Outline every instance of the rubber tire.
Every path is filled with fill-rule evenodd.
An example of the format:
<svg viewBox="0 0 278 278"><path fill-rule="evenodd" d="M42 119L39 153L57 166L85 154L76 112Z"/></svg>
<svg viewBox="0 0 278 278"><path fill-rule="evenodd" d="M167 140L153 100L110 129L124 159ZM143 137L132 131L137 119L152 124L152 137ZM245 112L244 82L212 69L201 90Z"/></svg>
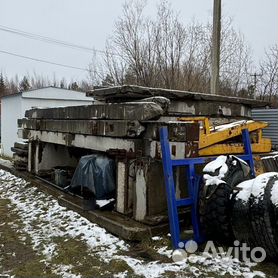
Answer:
<svg viewBox="0 0 278 278"><path fill-rule="evenodd" d="M238 192L237 193L233 195L233 206L232 211L231 224L234 236L238 240L242 243L246 243L249 247L254 246L255 246L255 238L254 240L252 225L250 215L250 202L251 190L252 184L250 184L250 195L248 201L246 202L240 199L236 199Z"/></svg>
<svg viewBox="0 0 278 278"><path fill-rule="evenodd" d="M202 231L205 235L207 240L213 240L218 243L228 243L232 240L233 236L230 231L231 231L230 220L229 222L231 209L229 199L230 195L230 189L226 183L223 183L216 186L218 187L212 185L207 188L207 191L201 190L199 211L200 215L200 224ZM208 200L207 197L212 193L211 197Z"/></svg>
<svg viewBox="0 0 278 278"><path fill-rule="evenodd" d="M278 247L277 243L275 239L275 230L272 228L275 227L276 220L275 215L272 210L273 205L271 201L271 190L275 181L278 180L278 177L273 177L269 179L264 192L263 198L259 199L251 196L250 199L250 212L252 228L255 244L256 246L264 248L266 252L268 259L272 260L277 262L278 256Z"/></svg>
<svg viewBox="0 0 278 278"><path fill-rule="evenodd" d="M276 244L277 246L278 244L278 207L276 206L271 202L271 204L269 210L269 211L271 222L273 232ZM271 190L270 193L271 195ZM273 188L273 185L272 186ZM272 188L271 189L272 191Z"/></svg>
<svg viewBox="0 0 278 278"><path fill-rule="evenodd" d="M246 178L240 166L236 166L229 169L225 178L222 179L227 182L222 184L216 185L211 185L207 187L203 184L201 187L199 197L199 205L200 225L202 233L205 235L207 240L212 240L220 244L228 244L232 243L235 239L231 223L232 214L232 210L234 205L234 200L231 196L233 192L234 187L240 183L250 178L249 174ZM208 200L207 198L211 193L211 196Z"/></svg>

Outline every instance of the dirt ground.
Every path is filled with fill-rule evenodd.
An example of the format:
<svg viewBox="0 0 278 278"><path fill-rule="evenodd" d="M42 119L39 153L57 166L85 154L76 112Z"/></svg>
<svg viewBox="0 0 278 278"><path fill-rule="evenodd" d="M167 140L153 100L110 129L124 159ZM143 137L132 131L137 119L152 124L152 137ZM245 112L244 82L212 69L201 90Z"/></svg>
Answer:
<svg viewBox="0 0 278 278"><path fill-rule="evenodd" d="M246 278L259 277L278 277L278 269L274 264L266 263L258 265L245 264L230 258L225 259L219 258L205 258L200 254L190 257L182 263L174 263L171 257L170 238L166 235L137 244L126 242L108 233L103 229L87 220L76 213L60 206L55 199L39 191L27 182L0 169L0 277L132 277L242 277Z"/></svg>

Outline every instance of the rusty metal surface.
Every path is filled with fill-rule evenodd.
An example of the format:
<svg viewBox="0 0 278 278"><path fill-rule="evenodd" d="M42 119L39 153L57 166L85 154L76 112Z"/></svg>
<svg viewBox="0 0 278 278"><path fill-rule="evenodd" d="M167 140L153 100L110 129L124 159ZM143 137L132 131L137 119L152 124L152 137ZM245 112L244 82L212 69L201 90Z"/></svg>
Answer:
<svg viewBox="0 0 278 278"><path fill-rule="evenodd" d="M198 123L194 123L172 122L152 122L148 121L150 122L143 122L141 123L145 126L144 139L160 140L159 135L159 131L160 127L165 126L169 127L168 128L169 138L170 141L182 142L187 141L194 141L198 142L199 140L199 125Z"/></svg>
<svg viewBox="0 0 278 278"><path fill-rule="evenodd" d="M263 167L266 173L267 172L278 172L278 157L277 155L274 155L270 156L262 157L261 162L262 160Z"/></svg>

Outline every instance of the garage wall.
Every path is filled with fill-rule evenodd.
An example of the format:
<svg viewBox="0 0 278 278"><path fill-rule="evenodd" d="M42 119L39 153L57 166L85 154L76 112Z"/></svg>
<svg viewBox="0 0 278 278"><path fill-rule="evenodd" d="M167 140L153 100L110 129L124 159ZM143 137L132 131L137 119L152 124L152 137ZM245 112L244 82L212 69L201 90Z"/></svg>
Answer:
<svg viewBox="0 0 278 278"><path fill-rule="evenodd" d="M34 107L53 107L66 106L89 105L93 103L93 98L89 98L85 96L85 93L63 89L50 87L40 89L21 93L14 95L3 97L1 107L2 105L1 118L1 132L2 136L1 140L2 152L5 156L12 157L12 153L11 148L16 141L23 141L17 137L17 119L24 118L25 114L25 111Z"/></svg>
<svg viewBox="0 0 278 278"><path fill-rule="evenodd" d="M21 95L12 95L14 96L9 96L2 98L1 107L2 105L1 114L1 140L2 154L11 157L13 152L9 149L13 146L14 142L19 141L17 135L17 119L22 117L21 102L22 100Z"/></svg>

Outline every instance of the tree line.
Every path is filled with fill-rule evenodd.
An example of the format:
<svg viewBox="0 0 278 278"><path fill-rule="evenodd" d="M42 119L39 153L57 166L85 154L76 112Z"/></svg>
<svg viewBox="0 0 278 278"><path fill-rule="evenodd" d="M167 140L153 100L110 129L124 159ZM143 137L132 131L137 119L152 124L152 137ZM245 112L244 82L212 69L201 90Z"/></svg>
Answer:
<svg viewBox="0 0 278 278"><path fill-rule="evenodd" d="M204 24L193 20L185 26L180 19L181 15L175 12L167 0L162 0L157 7L156 15L152 18L146 15L146 0L130 0L123 5L122 14L116 21L112 35L107 39L104 55L93 55L92 60L89 64L89 78L80 82L72 81L67 83L65 79L57 80L54 76L52 80L39 75L24 76L20 81L17 76L9 80L1 74L0 79L0 95L8 94L52 85L58 87L85 91L97 86L110 86L128 84L209 93L211 73L210 69L211 61L211 48L212 20ZM222 18L220 60L220 94L224 95L254 98L275 102L278 96L278 46L274 45L267 49L263 58L256 68L254 64L251 49L241 32L235 29L231 18ZM256 80L253 73L257 71Z"/></svg>
<svg viewBox="0 0 278 278"><path fill-rule="evenodd" d="M19 92L42 88L50 86L72 90L81 91L87 91L93 88L90 86L89 81L85 80L79 81L80 82L71 80L69 83L65 78L57 79L55 76L51 79L41 75L40 76L35 73L32 76L28 75L24 75L20 80L17 74L10 79L1 72L0 73L0 97L7 95L19 93Z"/></svg>
<svg viewBox="0 0 278 278"><path fill-rule="evenodd" d="M184 25L180 19L181 15L173 11L168 1L162 0L158 6L155 19L146 15L146 2L142 0L132 0L124 4L122 14L115 23L113 35L109 37L106 44L105 57L100 59L96 55L91 64L91 76L93 81L102 85L111 85L134 84L153 87L158 87L199 92L209 93L211 73L210 69L211 63L211 48L212 20L204 24L193 20L190 24ZM277 97L278 71L278 49L276 45L269 48L259 65L257 78L255 83L252 74L256 71L253 60L252 51L241 32L234 28L232 20L226 17L222 18L220 60L220 85L219 92L224 95L256 98L273 101Z"/></svg>

